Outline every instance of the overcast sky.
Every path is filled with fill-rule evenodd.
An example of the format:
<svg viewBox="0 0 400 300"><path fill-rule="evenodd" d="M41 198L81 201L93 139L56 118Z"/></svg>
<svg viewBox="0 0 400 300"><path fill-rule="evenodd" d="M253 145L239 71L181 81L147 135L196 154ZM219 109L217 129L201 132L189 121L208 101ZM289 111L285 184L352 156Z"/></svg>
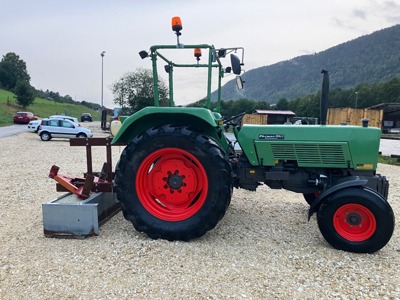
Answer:
<svg viewBox="0 0 400 300"><path fill-rule="evenodd" d="M153 45L176 43L176 37L171 29L171 17L180 16L183 23L181 44L214 44L217 48L241 46L245 48L245 71L259 67L269 65L301 55L319 52L339 44L390 26L400 23L400 0L383 1L377 0L332 0L328 1L314 0L219 0L187 1L167 0L163 1L109 0L0 0L0 58L9 52L14 52L26 62L32 85L38 89L49 90L71 96L74 100L101 103L101 52L106 51L104 58L104 106L114 107L110 85L127 72L135 70L139 67L152 68L150 59L141 60L138 54L139 50L147 50ZM175 78L176 104L186 104L196 101L205 96L205 85L186 71L174 72ZM166 78L164 71L160 69L160 75ZM227 76L222 84L233 78Z"/></svg>

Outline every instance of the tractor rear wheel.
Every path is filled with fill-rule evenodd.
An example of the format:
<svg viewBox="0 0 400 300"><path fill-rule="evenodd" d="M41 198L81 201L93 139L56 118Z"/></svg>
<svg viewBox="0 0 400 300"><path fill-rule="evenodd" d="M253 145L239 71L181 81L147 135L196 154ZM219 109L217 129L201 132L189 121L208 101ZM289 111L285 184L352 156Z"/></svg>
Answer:
<svg viewBox="0 0 400 300"><path fill-rule="evenodd" d="M190 240L201 236L213 228L224 215L229 205L232 194L232 181L231 168L224 152L216 141L209 137L192 130L185 126L164 125L159 127L150 129L143 134L133 139L123 152L116 168L115 189L126 219L131 221L136 230L143 232L152 238L160 238L170 240Z"/></svg>
<svg viewBox="0 0 400 300"><path fill-rule="evenodd" d="M371 253L379 250L387 244L393 233L395 221L392 209L388 203L382 196L369 189L360 187L362 188L348 188L337 192L323 202L318 211L317 219L319 228L326 241L336 248L345 251L361 253Z"/></svg>

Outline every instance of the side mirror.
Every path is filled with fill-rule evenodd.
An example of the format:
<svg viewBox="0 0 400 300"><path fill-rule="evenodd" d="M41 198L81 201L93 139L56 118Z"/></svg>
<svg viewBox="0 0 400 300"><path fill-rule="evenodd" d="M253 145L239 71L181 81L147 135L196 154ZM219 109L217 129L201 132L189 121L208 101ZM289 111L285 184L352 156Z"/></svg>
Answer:
<svg viewBox="0 0 400 300"><path fill-rule="evenodd" d="M238 90L242 90L243 88L244 81L242 80L241 76L236 76L236 83Z"/></svg>
<svg viewBox="0 0 400 300"><path fill-rule="evenodd" d="M232 54L230 56L231 60L231 64L233 73L237 75L240 75L241 73L241 65L240 60L236 55Z"/></svg>

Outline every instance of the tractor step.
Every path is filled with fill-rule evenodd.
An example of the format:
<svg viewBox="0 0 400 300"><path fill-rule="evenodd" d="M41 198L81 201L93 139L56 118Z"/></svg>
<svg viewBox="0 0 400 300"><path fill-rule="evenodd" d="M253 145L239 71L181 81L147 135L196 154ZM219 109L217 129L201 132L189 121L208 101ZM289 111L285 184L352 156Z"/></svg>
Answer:
<svg viewBox="0 0 400 300"><path fill-rule="evenodd" d="M79 199L74 193L67 193L47 203L42 204L44 234L46 237L67 238L83 238L99 235L99 227L110 219L120 211L120 205L115 198L114 194L110 192L104 193L92 193L87 199L83 200Z"/></svg>

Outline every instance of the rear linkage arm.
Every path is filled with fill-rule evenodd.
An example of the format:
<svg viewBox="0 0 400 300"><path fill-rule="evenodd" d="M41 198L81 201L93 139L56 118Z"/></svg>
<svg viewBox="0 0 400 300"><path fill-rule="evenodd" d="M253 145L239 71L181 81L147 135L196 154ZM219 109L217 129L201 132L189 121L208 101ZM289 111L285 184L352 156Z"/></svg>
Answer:
<svg viewBox="0 0 400 300"><path fill-rule="evenodd" d="M70 146L86 146L87 166L87 173L85 174L85 178L75 178L60 174L58 174L59 168L58 166L53 165L48 176L58 182L56 187L58 192L64 192L68 191L74 194L79 198L83 200L88 198L91 192L112 192L112 183L114 175L112 171L111 144L112 138L106 137L108 138L76 138L70 139ZM107 160L104 164L101 173L93 173L92 168L92 156L91 147L94 146L106 146L106 152Z"/></svg>

